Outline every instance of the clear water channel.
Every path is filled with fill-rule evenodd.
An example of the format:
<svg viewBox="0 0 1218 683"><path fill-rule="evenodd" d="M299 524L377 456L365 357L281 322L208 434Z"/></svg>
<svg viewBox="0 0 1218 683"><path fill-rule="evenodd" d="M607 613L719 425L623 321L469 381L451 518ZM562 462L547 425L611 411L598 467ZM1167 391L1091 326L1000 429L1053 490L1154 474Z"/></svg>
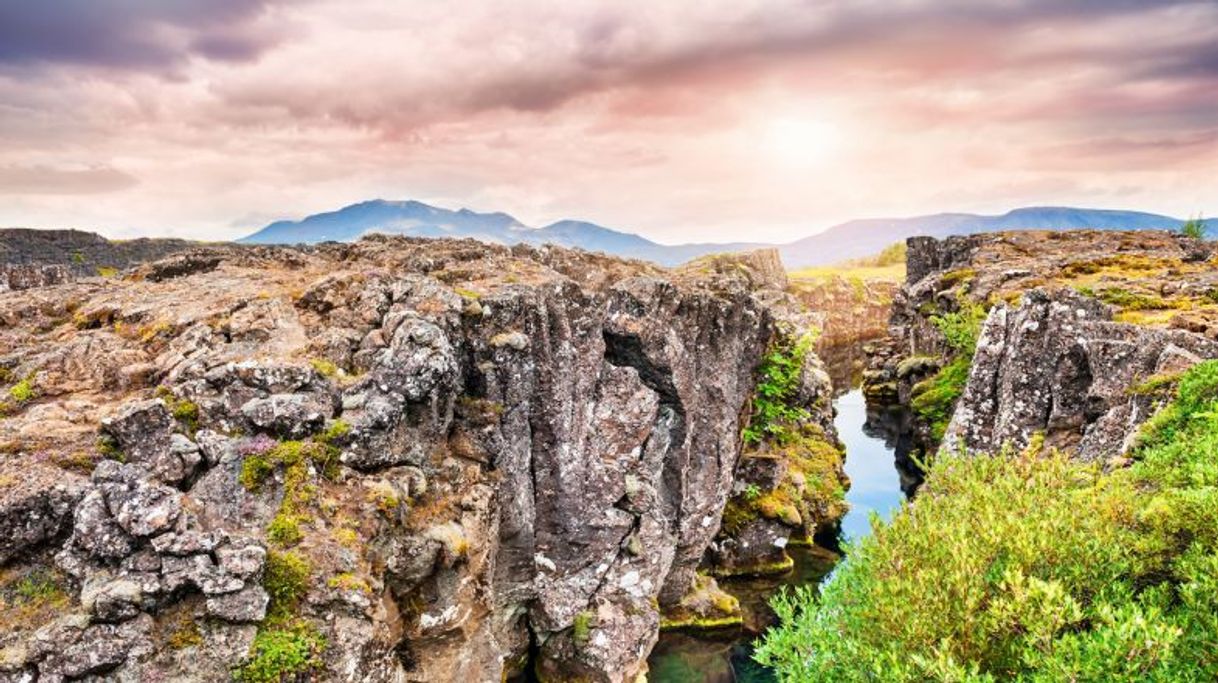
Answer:
<svg viewBox="0 0 1218 683"><path fill-rule="evenodd" d="M779 577L721 580L721 586L739 598L745 615L745 626L714 632L664 632L649 659L648 683L758 683L776 680L771 672L751 660L752 644L775 620L766 600L784 585L816 584L825 579L843 557L836 551L816 546L789 548L796 565L790 573ZM845 470L852 483L845 496L851 508L840 524L839 547L845 547L847 541L860 538L869 533L873 512L886 520L905 498L892 447L881 437L866 430L867 410L861 390L855 387L835 400L835 424L839 437L846 447Z"/></svg>

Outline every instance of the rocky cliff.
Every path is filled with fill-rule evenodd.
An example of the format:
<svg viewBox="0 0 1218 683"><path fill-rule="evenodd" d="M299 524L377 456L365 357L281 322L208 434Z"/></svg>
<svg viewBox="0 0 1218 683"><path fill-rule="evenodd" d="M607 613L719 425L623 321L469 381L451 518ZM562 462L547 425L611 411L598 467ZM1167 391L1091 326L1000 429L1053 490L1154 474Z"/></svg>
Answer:
<svg viewBox="0 0 1218 683"><path fill-rule="evenodd" d="M824 362L836 390L841 392L859 384L868 359L863 349L867 343L887 336L889 319L899 283L893 280L871 278L834 276L809 280L794 280L791 288L794 294L813 316L820 331L815 347L816 353Z"/></svg>
<svg viewBox="0 0 1218 683"><path fill-rule="evenodd" d="M1218 357L1218 277L1213 244L1168 233L1075 233L1003 233L946 239L912 238L908 244L908 279L895 299L889 340L874 347L866 387L879 421L903 439L909 452L928 454L940 446L992 452L1004 447L1022 449L1034 441L1070 451L1082 459L1120 462L1142 424L1161 403L1174 378L1201 359Z"/></svg>
<svg viewBox="0 0 1218 683"><path fill-rule="evenodd" d="M785 277L773 252L703 259L676 270L560 249L492 246L474 242L368 238L358 243L310 248L197 248L107 279L91 278L0 295L0 368L5 388L0 455L0 680L65 680L104 674L116 680L281 680L283 676L342 681L501 681L531 670L540 680L626 681L641 673L663 615L696 616L733 610L709 577L729 547L751 562L841 513L829 502L845 482L829 420L828 381L813 353L783 355L775 341L801 338L809 321L785 290ZM779 395L786 417L748 447L782 471L769 477L791 507L768 509L721 530L726 502L756 492L737 475L744 430L757 425L758 366L769 353L798 378ZM754 532L777 517L786 531Z"/></svg>
<svg viewBox="0 0 1218 683"><path fill-rule="evenodd" d="M0 230L0 289L23 289L62 283L72 278L115 275L118 271L200 246L200 243L180 239L144 238L129 240L108 240L97 234L76 230L38 230L10 228ZM225 248L240 248L233 245L226 245Z"/></svg>

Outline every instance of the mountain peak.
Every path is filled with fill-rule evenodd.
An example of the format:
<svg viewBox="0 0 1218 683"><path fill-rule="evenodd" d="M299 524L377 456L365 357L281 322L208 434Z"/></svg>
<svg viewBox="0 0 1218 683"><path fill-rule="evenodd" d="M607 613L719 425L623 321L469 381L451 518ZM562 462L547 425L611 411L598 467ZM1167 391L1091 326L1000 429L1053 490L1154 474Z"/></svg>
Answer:
<svg viewBox="0 0 1218 683"><path fill-rule="evenodd" d="M661 245L636 234L615 230L582 220L563 219L540 228L528 226L506 212L481 213L468 208L450 210L411 200L371 199L331 212L312 215L298 221L277 221L240 241L256 243L308 243L328 240L351 241L373 231L422 237L463 237L504 244L552 244L650 260L669 266L709 253L745 250L777 245L788 268L832 263L873 254L912 235L943 236L983 232L1038 229L1058 230L1087 228L1113 230L1177 229L1182 220L1143 212L1051 206L1019 207L998 215L943 213L915 217L853 220L789 244L769 245L754 243Z"/></svg>

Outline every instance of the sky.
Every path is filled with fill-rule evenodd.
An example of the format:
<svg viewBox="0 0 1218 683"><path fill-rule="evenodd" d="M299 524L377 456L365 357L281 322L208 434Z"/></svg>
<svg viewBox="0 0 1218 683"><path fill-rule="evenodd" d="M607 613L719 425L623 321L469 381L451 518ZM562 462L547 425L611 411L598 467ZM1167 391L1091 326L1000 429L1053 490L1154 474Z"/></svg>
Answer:
<svg viewBox="0 0 1218 683"><path fill-rule="evenodd" d="M997 213L1028 204L1148 210L1178 216L1218 213L1218 2L1114 0L627 0L544 2L540 0L0 0L0 226L91 229L113 237L152 235L220 239L240 237L277 218L296 218L372 198L414 199L449 208L505 211L536 227L565 217L585 220L667 241L792 240L849 219L960 211Z"/></svg>

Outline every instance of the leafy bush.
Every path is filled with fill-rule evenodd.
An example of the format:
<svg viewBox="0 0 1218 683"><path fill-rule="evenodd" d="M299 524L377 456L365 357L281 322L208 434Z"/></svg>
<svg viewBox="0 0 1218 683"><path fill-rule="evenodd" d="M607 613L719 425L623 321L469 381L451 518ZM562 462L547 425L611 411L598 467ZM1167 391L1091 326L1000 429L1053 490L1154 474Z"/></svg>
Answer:
<svg viewBox="0 0 1218 683"><path fill-rule="evenodd" d="M971 357L975 350L981 326L987 314L987 310L979 304L966 300L961 300L957 311L932 315L930 321L943 335L947 345L953 352Z"/></svg>
<svg viewBox="0 0 1218 683"><path fill-rule="evenodd" d="M929 426L931 435L935 442L941 441L952 416L956 402L962 394L967 383L971 362L971 356L957 356L934 375L915 385L911 392L910 408Z"/></svg>
<svg viewBox="0 0 1218 683"><path fill-rule="evenodd" d="M1207 233L1207 226L1204 220L1199 216L1195 218L1191 218L1183 223L1180 229L1180 233L1185 236L1198 239L1204 239Z"/></svg>
<svg viewBox="0 0 1218 683"><path fill-rule="evenodd" d="M874 265L880 266L901 265L905 265L907 254L907 246L904 241L900 241L886 247L874 258Z"/></svg>
<svg viewBox="0 0 1218 683"><path fill-rule="evenodd" d="M31 379L27 378L18 382L11 387L8 392L11 399L18 404L23 404L32 400L35 396L35 390Z"/></svg>
<svg viewBox="0 0 1218 683"><path fill-rule="evenodd" d="M1059 453L985 456L942 455L932 468L915 505L907 505L887 526L873 521L875 534L849 550L849 559L819 593L807 586L773 600L782 625L768 633L757 653L758 660L775 667L783 681L989 681L1017 679L1031 681L1198 681L1218 678L1218 488L1218 463L1210 455L1218 450L1218 360L1198 365L1182 377L1175 400L1144 427L1133 467L1106 473L1094 464L1076 462Z"/></svg>
<svg viewBox="0 0 1218 683"><path fill-rule="evenodd" d="M947 346L952 354L952 358L932 376L920 382L912 388L910 405L915 414L928 425L933 440L937 442L943 438L957 401L964 391L980 331L980 327L986 316L986 309L980 305L963 299L955 312L932 315L930 321L943 335Z"/></svg>
<svg viewBox="0 0 1218 683"><path fill-rule="evenodd" d="M791 439L793 426L811 417L809 411L795 402L799 387L803 363L814 341L812 335L806 335L797 340L786 334L781 334L763 360L759 369L759 380L755 390L750 422L741 435L747 445L758 445L765 439L783 443Z"/></svg>

